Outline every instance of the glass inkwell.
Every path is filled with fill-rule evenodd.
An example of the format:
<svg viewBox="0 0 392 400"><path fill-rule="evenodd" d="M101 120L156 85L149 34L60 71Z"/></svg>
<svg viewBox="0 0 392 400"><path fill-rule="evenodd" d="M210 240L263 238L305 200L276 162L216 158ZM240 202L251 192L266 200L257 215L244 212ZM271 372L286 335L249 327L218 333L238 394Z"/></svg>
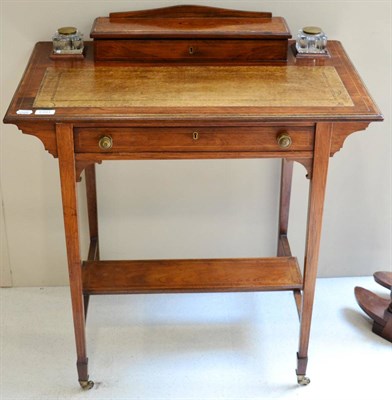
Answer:
<svg viewBox="0 0 392 400"><path fill-rule="evenodd" d="M53 41L53 54L60 55L64 54L71 55L83 54L83 34L78 31L76 27L62 27L57 30L52 39Z"/></svg>
<svg viewBox="0 0 392 400"><path fill-rule="evenodd" d="M308 26L303 28L299 30L296 42L296 48L299 54L328 54L327 49L327 35L323 32L321 28L312 26Z"/></svg>

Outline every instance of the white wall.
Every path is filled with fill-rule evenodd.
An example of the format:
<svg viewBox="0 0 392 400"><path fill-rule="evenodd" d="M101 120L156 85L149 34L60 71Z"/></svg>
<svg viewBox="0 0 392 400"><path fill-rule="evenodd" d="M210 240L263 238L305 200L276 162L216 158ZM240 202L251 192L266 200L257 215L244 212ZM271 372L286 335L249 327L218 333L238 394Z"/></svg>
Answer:
<svg viewBox="0 0 392 400"><path fill-rule="evenodd" d="M12 287L12 277L10 264L9 260L8 249L8 243L5 226L4 209L3 205L2 196L1 185L0 188L0 287Z"/></svg>
<svg viewBox="0 0 392 400"><path fill-rule="evenodd" d="M108 258L250 257L275 255L277 228L277 205L279 181L279 160L213 160L209 161L160 161L106 162L97 167L102 256ZM350 136L343 149L331 161L319 271L321 276L368 275L377 270L391 268L391 26L391 1L257 1L253 0L221 1L193 1L197 4L254 10L271 11L276 15L285 17L294 35L302 25L321 25L330 37L341 41L385 116L385 122L372 124L365 133ZM62 285L67 283L67 274L58 169L56 160L44 151L42 144L34 137L21 134L14 125L1 125L1 173L10 264L14 286ZM88 36L94 18L111 12L192 3L188 1L87 1L37 1L1 0L1 112L3 116L20 79L35 42L49 40L58 26L75 25ZM296 165L295 169L290 236L294 252L302 261L308 183L302 166ZM83 238L86 234L85 203L82 207Z"/></svg>

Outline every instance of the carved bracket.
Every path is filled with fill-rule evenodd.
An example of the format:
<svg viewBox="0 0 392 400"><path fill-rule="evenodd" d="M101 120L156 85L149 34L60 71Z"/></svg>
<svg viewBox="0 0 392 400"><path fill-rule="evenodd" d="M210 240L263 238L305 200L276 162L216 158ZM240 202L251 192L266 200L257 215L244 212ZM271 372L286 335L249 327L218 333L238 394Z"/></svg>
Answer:
<svg viewBox="0 0 392 400"><path fill-rule="evenodd" d="M52 123L42 122L36 123L38 122L18 122L17 126L19 130L20 130L25 134L36 136L43 143L44 147L53 157L57 158L57 143L54 124Z"/></svg>
<svg viewBox="0 0 392 400"><path fill-rule="evenodd" d="M76 182L81 182L82 178L81 177L82 172L90 165L96 164L94 163L101 164L102 162L103 161L91 160L76 160L75 162Z"/></svg>
<svg viewBox="0 0 392 400"><path fill-rule="evenodd" d="M333 128L331 146L330 155L331 157L342 148L347 137L351 134L356 132L365 130L371 122L340 122L338 123L333 123Z"/></svg>
<svg viewBox="0 0 392 400"><path fill-rule="evenodd" d="M356 132L365 130L368 126L370 122L340 122L338 123L333 123L332 139L331 142L330 155L331 157L342 148L347 137L351 134ZM297 162L303 165L307 171L306 178L311 179L312 178L313 162L313 158L293 158L292 160Z"/></svg>
<svg viewBox="0 0 392 400"><path fill-rule="evenodd" d="M313 164L313 158L293 158L292 160L297 162L304 166L307 172L306 177L307 179L311 179L312 178Z"/></svg>

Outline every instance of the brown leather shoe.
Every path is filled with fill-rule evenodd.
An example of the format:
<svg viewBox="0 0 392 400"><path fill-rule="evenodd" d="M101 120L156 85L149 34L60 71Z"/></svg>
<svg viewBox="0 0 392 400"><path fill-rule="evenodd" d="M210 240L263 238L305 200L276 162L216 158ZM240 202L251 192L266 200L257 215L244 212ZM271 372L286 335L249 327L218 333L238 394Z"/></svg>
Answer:
<svg viewBox="0 0 392 400"><path fill-rule="evenodd" d="M392 312L389 310L392 304L390 300L381 297L368 290L361 287L355 287L355 296L359 306L373 321L373 332L387 340L392 342Z"/></svg>
<svg viewBox="0 0 392 400"><path fill-rule="evenodd" d="M378 271L374 273L374 280L379 284L390 290L392 289L392 272L388 271Z"/></svg>

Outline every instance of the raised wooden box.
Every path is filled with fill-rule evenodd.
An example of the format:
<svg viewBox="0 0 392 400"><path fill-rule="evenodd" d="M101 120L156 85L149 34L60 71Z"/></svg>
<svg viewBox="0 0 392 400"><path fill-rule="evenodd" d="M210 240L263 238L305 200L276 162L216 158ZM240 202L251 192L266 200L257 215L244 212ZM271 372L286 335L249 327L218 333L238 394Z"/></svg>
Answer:
<svg viewBox="0 0 392 400"><path fill-rule="evenodd" d="M94 41L95 61L166 62L191 62L200 63L217 61L236 62L287 61L288 38L292 37L285 21L282 17L272 17L272 13L231 10L200 6L175 6L166 8L149 10L118 13L112 13L107 17L100 17L95 20L90 34Z"/></svg>

